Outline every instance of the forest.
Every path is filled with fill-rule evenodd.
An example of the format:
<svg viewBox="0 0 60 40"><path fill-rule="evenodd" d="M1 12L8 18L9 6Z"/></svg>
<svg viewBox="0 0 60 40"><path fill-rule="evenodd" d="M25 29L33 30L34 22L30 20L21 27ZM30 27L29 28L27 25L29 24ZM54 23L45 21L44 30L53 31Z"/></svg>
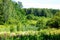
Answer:
<svg viewBox="0 0 60 40"><path fill-rule="evenodd" d="M41 8L23 8L22 2L17 2L10 0L0 0L0 40L60 40L60 9L55 9Z"/></svg>

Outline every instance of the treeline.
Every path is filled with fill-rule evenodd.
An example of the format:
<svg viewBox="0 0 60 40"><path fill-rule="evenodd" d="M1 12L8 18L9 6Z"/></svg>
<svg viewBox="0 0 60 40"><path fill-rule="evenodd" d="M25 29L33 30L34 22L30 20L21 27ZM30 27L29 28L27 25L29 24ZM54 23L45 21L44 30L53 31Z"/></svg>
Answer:
<svg viewBox="0 0 60 40"><path fill-rule="evenodd" d="M58 9L50 9L44 8L46 9L36 8L22 8L23 6L21 2L16 3L16 2L9 0L0 0L0 25L7 24L8 25L12 24L11 25L13 24L18 26L19 28L20 25L24 26L22 25L26 26L29 25L33 26L38 27L38 30L42 28L43 27L44 28L48 26L58 28L60 27L60 10Z"/></svg>
<svg viewBox="0 0 60 40"><path fill-rule="evenodd" d="M42 16L47 17L53 17L59 10L60 12L60 10L56 9L52 9L42 8L44 9L40 8L24 8L24 10L26 13L26 15L30 14L34 14L32 15L40 17Z"/></svg>

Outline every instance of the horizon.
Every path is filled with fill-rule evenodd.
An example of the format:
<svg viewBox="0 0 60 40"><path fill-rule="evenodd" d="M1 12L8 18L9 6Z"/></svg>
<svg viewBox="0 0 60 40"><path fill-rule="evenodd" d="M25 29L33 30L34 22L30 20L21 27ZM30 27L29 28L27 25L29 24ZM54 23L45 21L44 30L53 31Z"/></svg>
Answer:
<svg viewBox="0 0 60 40"><path fill-rule="evenodd" d="M23 6L23 8L42 8L55 9L60 9L60 1L58 0L43 0L45 1L41 0L25 0L27 1L21 0L12 0L18 2L18 1L22 2Z"/></svg>

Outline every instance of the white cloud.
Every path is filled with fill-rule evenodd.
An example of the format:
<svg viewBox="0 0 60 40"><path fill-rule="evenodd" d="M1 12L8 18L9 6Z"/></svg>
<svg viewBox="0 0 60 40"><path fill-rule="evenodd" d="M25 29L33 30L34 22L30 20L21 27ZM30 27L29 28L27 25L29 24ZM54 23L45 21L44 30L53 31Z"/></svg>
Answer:
<svg viewBox="0 0 60 40"><path fill-rule="evenodd" d="M21 1L23 4L24 8L28 8L32 7L37 8L49 8L60 9L60 1L58 0L14 0L17 1Z"/></svg>
<svg viewBox="0 0 60 40"><path fill-rule="evenodd" d="M60 5L56 5L50 4L46 4L34 3L26 3L25 5L24 3L24 8L28 8L32 7L37 8L49 8L60 9Z"/></svg>

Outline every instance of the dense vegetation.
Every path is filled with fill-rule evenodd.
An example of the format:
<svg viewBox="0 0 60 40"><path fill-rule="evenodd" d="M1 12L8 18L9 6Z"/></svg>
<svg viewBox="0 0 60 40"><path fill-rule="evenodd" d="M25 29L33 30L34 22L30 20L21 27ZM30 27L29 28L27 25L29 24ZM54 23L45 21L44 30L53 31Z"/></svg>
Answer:
<svg viewBox="0 0 60 40"><path fill-rule="evenodd" d="M0 33L0 39L3 40L60 40L60 31L59 33L60 29L56 30L58 29L43 29L45 30L35 31L23 31L12 33L8 32L4 32ZM48 31L47 32L47 30L48 30Z"/></svg>
<svg viewBox="0 0 60 40"><path fill-rule="evenodd" d="M21 2L17 2L17 3L13 1L10 0L0 0L0 32L19 32L19 31L33 31L34 32L34 31L38 31L40 33L39 31L43 30L42 32L43 32L43 33L40 34L37 34L37 35L32 35L31 34L29 35L28 34L23 36L21 35L22 38L23 38L23 40L40 40L41 39L41 40L44 40L45 39L46 40L50 39L51 40L50 38L52 38L52 40L56 38L55 35L50 35L50 34L49 35L44 34L44 32L48 32L43 30L43 29L49 30L50 27L52 29L53 28L59 29L60 28L60 10L59 9L47 9L47 8L22 8L23 6ZM19 35L14 36L14 37L16 40L19 40L20 37ZM3 35L1 36L1 40L5 40L5 38L3 37L2 36L5 36ZM58 38L59 38L60 36L57 36L60 35L60 34L56 34L56 36L58 37L57 39L59 40ZM6 39L6 40L9 40L10 37ZM11 40L14 40L12 36ZM45 39L45 36L47 39ZM43 37L40 36L42 35ZM50 38L47 37L50 37ZM2 39L2 38L4 38ZM51 31L52 31L52 30ZM56 30L55 30L56 31ZM8 35L9 36L9 35ZM18 36L18 37L17 37ZM41 37L41 38L40 37ZM40 39L39 38L40 38ZM43 39L42 39L43 38ZM22 39L21 40L22 40Z"/></svg>

